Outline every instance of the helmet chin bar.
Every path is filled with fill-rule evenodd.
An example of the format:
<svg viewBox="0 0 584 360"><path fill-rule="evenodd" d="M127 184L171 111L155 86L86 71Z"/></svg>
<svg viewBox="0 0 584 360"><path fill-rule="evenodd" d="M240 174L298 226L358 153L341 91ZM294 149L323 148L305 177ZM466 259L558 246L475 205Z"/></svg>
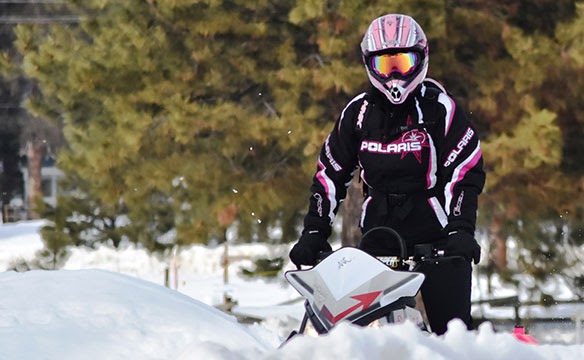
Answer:
<svg viewBox="0 0 584 360"><path fill-rule="evenodd" d="M394 86L388 87L386 83L382 84L382 85L385 90L385 94L388 99L394 104L401 104L404 100L402 97L403 93L398 86L392 85Z"/></svg>
<svg viewBox="0 0 584 360"><path fill-rule="evenodd" d="M377 90L385 95L385 96L392 104L397 105L404 103L409 95L413 90L413 85L417 86L425 76L425 71L418 74L413 80L407 81L397 79L393 79L383 82L378 79L366 68L370 82Z"/></svg>

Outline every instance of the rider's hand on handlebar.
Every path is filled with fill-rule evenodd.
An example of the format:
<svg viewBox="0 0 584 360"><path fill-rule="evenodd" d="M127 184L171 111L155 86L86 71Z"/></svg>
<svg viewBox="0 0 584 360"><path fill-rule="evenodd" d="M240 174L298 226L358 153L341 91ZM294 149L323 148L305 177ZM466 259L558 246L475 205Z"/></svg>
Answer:
<svg viewBox="0 0 584 360"><path fill-rule="evenodd" d="M292 248L289 255L292 262L298 267L302 265L316 265L319 252L328 252L333 250L330 245L326 240L326 236L317 230L304 230L298 242Z"/></svg>
<svg viewBox="0 0 584 360"><path fill-rule="evenodd" d="M461 256L469 261L473 260L475 265L479 263L481 255L481 248L473 235L463 230L456 230L449 233L447 242L445 248L445 255L450 256Z"/></svg>

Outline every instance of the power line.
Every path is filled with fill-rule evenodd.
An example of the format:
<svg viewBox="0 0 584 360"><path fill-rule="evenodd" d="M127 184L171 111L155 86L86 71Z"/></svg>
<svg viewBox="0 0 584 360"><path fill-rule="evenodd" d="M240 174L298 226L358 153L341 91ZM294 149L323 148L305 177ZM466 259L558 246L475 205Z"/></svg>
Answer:
<svg viewBox="0 0 584 360"><path fill-rule="evenodd" d="M30 24L64 23L78 23L80 19L76 16L68 15L49 15L45 14L31 15L24 14L26 15L8 15L0 16L0 24L22 24L20 23ZM33 5L56 4L63 4L66 2L62 0L0 0L0 4L17 5Z"/></svg>
<svg viewBox="0 0 584 360"><path fill-rule="evenodd" d="M61 4L65 2L62 0L0 0L0 4Z"/></svg>
<svg viewBox="0 0 584 360"><path fill-rule="evenodd" d="M78 16L66 15L56 15L54 16L0 16L0 24L36 24L59 23L77 23L81 20Z"/></svg>

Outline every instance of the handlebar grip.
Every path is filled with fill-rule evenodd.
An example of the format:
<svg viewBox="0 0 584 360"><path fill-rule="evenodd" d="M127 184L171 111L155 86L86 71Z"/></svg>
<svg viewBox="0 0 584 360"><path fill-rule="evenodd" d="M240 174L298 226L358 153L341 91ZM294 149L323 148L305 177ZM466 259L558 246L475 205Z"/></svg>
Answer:
<svg viewBox="0 0 584 360"><path fill-rule="evenodd" d="M321 261L325 259L327 257L331 255L334 251L320 251L319 253L318 251L316 262L317 264ZM297 263L296 265L296 269L298 270L302 270L302 264L298 265Z"/></svg>

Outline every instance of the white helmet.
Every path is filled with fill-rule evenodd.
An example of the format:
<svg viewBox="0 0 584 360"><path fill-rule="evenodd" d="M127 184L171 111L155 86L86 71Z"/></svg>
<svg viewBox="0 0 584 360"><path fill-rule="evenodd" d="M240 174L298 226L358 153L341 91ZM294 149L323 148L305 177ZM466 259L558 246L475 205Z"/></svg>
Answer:
<svg viewBox="0 0 584 360"><path fill-rule="evenodd" d="M374 20L370 25L365 34L361 43L361 51L370 82L379 90L394 104L402 104L409 95L426 77L428 66L428 46L426 36L419 24L410 16L398 14L388 14Z"/></svg>

